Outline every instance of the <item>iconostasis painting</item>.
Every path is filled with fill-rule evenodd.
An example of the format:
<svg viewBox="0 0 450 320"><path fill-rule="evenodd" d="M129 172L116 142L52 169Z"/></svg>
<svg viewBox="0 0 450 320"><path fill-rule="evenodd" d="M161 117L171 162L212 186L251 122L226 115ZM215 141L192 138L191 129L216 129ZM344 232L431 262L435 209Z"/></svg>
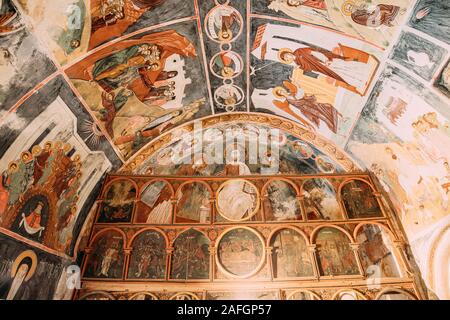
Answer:
<svg viewBox="0 0 450 320"><path fill-rule="evenodd" d="M175 222L178 223L209 223L211 220L211 193L208 185L198 182L190 183L183 186L178 190L177 195L176 215Z"/></svg>
<svg viewBox="0 0 450 320"><path fill-rule="evenodd" d="M152 230L147 230L137 236L133 241L132 250L128 271L127 279L165 279L166 259L166 242L164 237L160 232Z"/></svg>
<svg viewBox="0 0 450 320"><path fill-rule="evenodd" d="M315 178L313 179L309 179L304 182L302 186L302 194L304 197L304 202L305 213L309 221L310 220L342 220L343 218L342 210L337 199L337 194L334 187L330 181L330 180L322 178Z"/></svg>
<svg viewBox="0 0 450 320"><path fill-rule="evenodd" d="M287 295L287 300L321 300L319 296L316 294L310 291L304 290L297 290L292 292Z"/></svg>
<svg viewBox="0 0 450 320"><path fill-rule="evenodd" d="M171 263L171 273L170 278L176 280L204 280L209 279L210 263L210 254L209 249L210 241L205 235L198 231L193 229L189 229L177 237L173 244L174 250Z"/></svg>
<svg viewBox="0 0 450 320"><path fill-rule="evenodd" d="M227 221L240 222L247 221L253 218L258 212L260 205L260 198L258 189L255 185L248 181L243 179L236 179L234 180L229 180L223 183L219 188L217 192L217 196L216 205L218 214Z"/></svg>
<svg viewBox="0 0 450 320"><path fill-rule="evenodd" d="M47 253L43 251L22 243L14 239L0 234L0 299L5 300L46 300L58 298L61 294L58 284L66 267L70 262L64 259ZM47 279L43 283L42 279ZM62 291L68 289L64 287Z"/></svg>
<svg viewBox="0 0 450 320"><path fill-rule="evenodd" d="M400 277L400 268L394 253L395 248L391 236L384 228L374 224L365 224L359 231L356 240L360 245L360 249L359 251L362 264L366 274L370 274L372 279L373 278Z"/></svg>
<svg viewBox="0 0 450 320"><path fill-rule="evenodd" d="M302 215L297 192L293 185L288 182L281 180L274 180L269 183L267 187L265 196L267 200L264 201L264 211L265 219L269 221L279 221L302 220Z"/></svg>
<svg viewBox="0 0 450 320"><path fill-rule="evenodd" d="M132 217L137 192L136 187L132 181L126 180L119 180L113 182L106 191L105 198L101 206L97 222L102 223L117 223L130 222Z"/></svg>
<svg viewBox="0 0 450 320"><path fill-rule="evenodd" d="M319 269L322 276L356 275L359 275L360 273L356 260L355 254L350 245L350 240L347 235L338 229L329 227L320 229L316 237L315 242L317 246L317 253Z"/></svg>
<svg viewBox="0 0 450 320"><path fill-rule="evenodd" d="M303 235L293 229L281 229L274 234L271 241L272 253L272 265L274 278L280 279L289 278L312 277L314 276L313 267L311 260L310 251L308 250L307 243Z"/></svg>
<svg viewBox="0 0 450 320"><path fill-rule="evenodd" d="M396 208L407 234L411 236L426 228L445 216L448 212L449 193L447 191L450 153L448 148L441 148L450 142L448 103L429 89L397 68L388 66L376 86L351 136L346 148L354 157L375 173L386 191L392 195L391 200Z"/></svg>
<svg viewBox="0 0 450 320"><path fill-rule="evenodd" d="M265 252L263 239L255 230L244 227L238 227L225 232L221 237L218 243L217 254L217 263L219 270L229 277L234 278L247 278L259 271L265 260Z"/></svg>
<svg viewBox="0 0 450 320"><path fill-rule="evenodd" d="M110 146L101 136L93 137L93 119L82 109L62 78L56 78L28 99L16 112L10 113L0 125L0 134L4 138L0 154L0 171L2 175L0 187L0 227L48 248L70 256L74 255L74 246L94 199L91 193L99 188L99 183L106 171L117 165L119 160Z"/></svg>
<svg viewBox="0 0 450 320"><path fill-rule="evenodd" d="M349 219L363 218L376 217L383 217L378 201L371 186L367 183L363 181L359 180L352 180L345 183L341 189L341 197Z"/></svg>
<svg viewBox="0 0 450 320"><path fill-rule="evenodd" d="M124 239L122 234L115 230L107 230L96 236L96 237L92 245L92 251L88 256L83 275L85 278L102 279L122 279L124 271Z"/></svg>
<svg viewBox="0 0 450 320"><path fill-rule="evenodd" d="M170 184L164 181L155 181L146 186L141 193L140 200L137 205L137 209L135 213L135 223L160 224L168 224L172 223L172 218L173 206L172 201L173 191Z"/></svg>

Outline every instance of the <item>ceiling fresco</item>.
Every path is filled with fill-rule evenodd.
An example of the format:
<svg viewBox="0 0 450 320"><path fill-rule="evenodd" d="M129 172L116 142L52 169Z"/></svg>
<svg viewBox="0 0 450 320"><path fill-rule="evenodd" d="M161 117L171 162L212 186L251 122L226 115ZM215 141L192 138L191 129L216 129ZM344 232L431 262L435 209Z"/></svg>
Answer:
<svg viewBox="0 0 450 320"><path fill-rule="evenodd" d="M77 257L76 244L105 175L109 172L155 175L231 175L225 165L204 164L209 145L218 139L235 141L233 149L223 151L243 166L235 175L306 174L369 170L377 175L386 191L390 193L422 270L428 268L423 249L431 246L429 235L448 226L450 207L450 4L443 0L58 0L0 0L0 232L63 259ZM252 163L245 150L251 145L269 150L268 144L256 142L259 133L280 128L280 138L272 145L280 150L281 158L274 164L269 151L262 155L267 164ZM202 137L200 158L174 164L169 161L175 153L190 154L198 133ZM28 219L37 212L41 220ZM193 123L201 123L203 128L196 130ZM52 227L43 229L49 220Z"/></svg>

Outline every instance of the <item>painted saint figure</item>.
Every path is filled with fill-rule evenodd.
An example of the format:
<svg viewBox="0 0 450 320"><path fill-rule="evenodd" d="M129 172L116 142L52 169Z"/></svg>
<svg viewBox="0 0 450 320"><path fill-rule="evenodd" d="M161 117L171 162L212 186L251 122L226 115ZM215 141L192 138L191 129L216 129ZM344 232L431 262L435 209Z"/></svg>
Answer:
<svg viewBox="0 0 450 320"><path fill-rule="evenodd" d="M20 221L19 227L23 227L26 232L30 235L34 235L38 233L40 238L42 234L42 231L46 228L42 226L41 227L42 211L44 207L44 203L42 202L38 202L35 208L27 217L25 213L21 214L22 218L21 223Z"/></svg>
<svg viewBox="0 0 450 320"><path fill-rule="evenodd" d="M356 23L365 26L375 28L379 27L383 25L391 27L395 25L393 23L402 8L398 6L386 4L379 4L374 7L370 6L362 5L353 9L351 15L352 20Z"/></svg>

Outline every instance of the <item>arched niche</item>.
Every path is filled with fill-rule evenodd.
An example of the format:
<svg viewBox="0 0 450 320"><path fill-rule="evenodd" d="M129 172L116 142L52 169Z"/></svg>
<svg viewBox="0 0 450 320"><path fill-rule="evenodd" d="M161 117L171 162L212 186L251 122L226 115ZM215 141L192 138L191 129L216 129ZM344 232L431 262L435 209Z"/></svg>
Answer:
<svg viewBox="0 0 450 320"><path fill-rule="evenodd" d="M319 271L321 276L328 276L359 275L360 273L355 254L350 245L351 239L341 230L335 227L323 227L316 231L315 243L317 247L317 255Z"/></svg>
<svg viewBox="0 0 450 320"><path fill-rule="evenodd" d="M161 280L165 279L166 261L166 245L167 247L166 239L162 233L156 230L150 229L141 232L135 237L132 243L132 250L128 270L127 279L150 279Z"/></svg>
<svg viewBox="0 0 450 320"><path fill-rule="evenodd" d="M286 300L321 300L320 296L312 291L300 289L292 292L289 294L287 296Z"/></svg>
<svg viewBox="0 0 450 320"><path fill-rule="evenodd" d="M84 295L79 298L78 300L115 300L114 296L106 292L100 291L94 291L96 292L91 292Z"/></svg>
<svg viewBox="0 0 450 320"><path fill-rule="evenodd" d="M355 179L345 182L340 189L340 195L348 217L350 219L356 219L378 217L382 217L383 215L377 199L374 195L374 191L368 183L364 181Z"/></svg>
<svg viewBox="0 0 450 320"><path fill-rule="evenodd" d="M417 298L410 293L404 290L395 288L387 288L383 290L377 295L376 300L417 300Z"/></svg>
<svg viewBox="0 0 450 320"><path fill-rule="evenodd" d="M276 179L269 182L264 188L264 213L266 220L271 221L301 220L302 220L302 217L300 204L297 198L298 194L296 188L292 183L285 180L280 180Z"/></svg>
<svg viewBox="0 0 450 320"><path fill-rule="evenodd" d="M401 268L395 255L395 249L393 242L392 235L383 227L377 224L363 224L358 226L356 233L356 241L359 245L359 251L361 262L367 276L372 278L400 277L401 273Z"/></svg>
<svg viewBox="0 0 450 320"><path fill-rule="evenodd" d="M140 292L131 296L128 300L159 300L157 296L155 294L147 292Z"/></svg>
<svg viewBox="0 0 450 320"><path fill-rule="evenodd" d="M171 263L171 269L170 278L178 280L209 279L210 257L209 247L210 243L209 239L202 233L193 229L189 229L177 237L173 244L174 251L173 251Z"/></svg>
<svg viewBox="0 0 450 320"><path fill-rule="evenodd" d="M175 223L210 223L212 209L210 200L211 198L211 191L207 184L200 182L192 182L181 185L178 190L176 198L176 210Z"/></svg>
<svg viewBox="0 0 450 320"><path fill-rule="evenodd" d="M310 277L314 276L313 266L307 245L308 245L306 238L298 231L292 228L283 228L274 233L270 241L270 246L272 249L272 266L274 278Z"/></svg>
<svg viewBox="0 0 450 320"><path fill-rule="evenodd" d="M177 293L170 297L170 300L200 300L198 296L194 293L188 292L179 292L181 293Z"/></svg>
<svg viewBox="0 0 450 320"><path fill-rule="evenodd" d="M96 235L90 245L91 251L88 256L84 272L84 278L115 279L122 279L124 266L124 242L125 236L119 229L108 229L103 231L102 231Z"/></svg>
<svg viewBox="0 0 450 320"><path fill-rule="evenodd" d="M367 300L367 299L363 294L356 290L352 289L344 289L335 293L332 299L335 300Z"/></svg>
<svg viewBox="0 0 450 320"><path fill-rule="evenodd" d="M170 224L172 221L173 203L172 205L173 190L171 186L167 181L161 180L157 180L151 182L144 187L140 195L136 210L135 219L135 223L160 224Z"/></svg>
<svg viewBox="0 0 450 320"><path fill-rule="evenodd" d="M126 223L131 221L135 199L136 201L137 189L136 185L132 180L126 179L117 179L109 183L104 193L104 199L102 205L100 206L98 218L97 222L102 223Z"/></svg>
<svg viewBox="0 0 450 320"><path fill-rule="evenodd" d="M302 186L303 201L306 215L309 220L343 220L342 210L337 199L337 196L334 188L328 179L322 178L313 178L305 181Z"/></svg>

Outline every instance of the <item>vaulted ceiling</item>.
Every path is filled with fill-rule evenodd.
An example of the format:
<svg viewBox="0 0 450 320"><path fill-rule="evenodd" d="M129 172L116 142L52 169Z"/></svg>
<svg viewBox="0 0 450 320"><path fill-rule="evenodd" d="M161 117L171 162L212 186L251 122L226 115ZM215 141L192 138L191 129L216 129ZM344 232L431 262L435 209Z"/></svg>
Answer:
<svg viewBox="0 0 450 320"><path fill-rule="evenodd" d="M288 164L279 173L301 173L347 171L359 168L372 170L392 195L406 230L419 256L426 260L424 252L433 245L426 239L448 225L450 174L450 127L450 65L450 8L447 1L413 0L118 0L0 0L0 171L4 173L3 188L8 178L19 172L22 180L9 190L25 194L56 172L40 173L32 178L23 173L27 164L47 164L46 141L56 150L63 150L69 164L58 169L70 173L65 180L79 183L73 188L77 198L66 198L71 185L61 182L59 195L75 207L76 216L64 232L71 234L58 242L44 243L53 253L74 256L75 241L82 228L99 183L106 172L115 171L152 174L178 174L180 169L160 165L161 156L175 148L183 148L183 137L192 133L194 120L201 119L203 125L213 127L222 132L232 125L243 133L266 126L282 128L289 146L300 145L304 153L295 157L287 151ZM13 198L10 191L0 211L0 215L23 204L16 193ZM1 229L13 230L0 218ZM57 197L53 199L60 209L62 198ZM251 174L261 174L257 167Z"/></svg>

